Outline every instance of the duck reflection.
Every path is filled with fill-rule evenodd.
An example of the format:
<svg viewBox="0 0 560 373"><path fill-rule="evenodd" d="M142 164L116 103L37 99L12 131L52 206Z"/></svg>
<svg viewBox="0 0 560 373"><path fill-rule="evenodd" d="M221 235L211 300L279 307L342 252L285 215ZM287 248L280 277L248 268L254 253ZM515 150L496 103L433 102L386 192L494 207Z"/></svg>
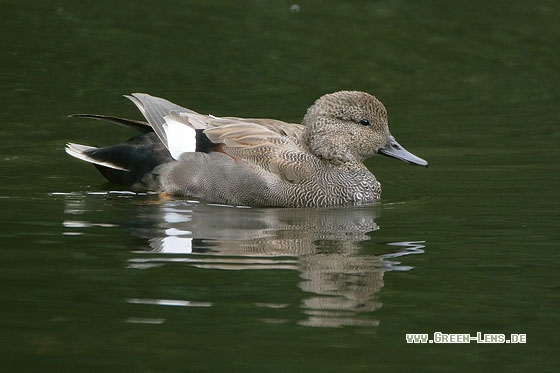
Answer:
<svg viewBox="0 0 560 373"><path fill-rule="evenodd" d="M299 323L303 325L335 327L348 325L375 326L378 322L371 318L371 312L382 306L375 296L383 286L383 277L385 270L404 269L383 255L364 254L362 242L370 239L369 233L378 229L375 219L379 210L379 206L311 209L251 209L226 206L194 204L174 201L158 206L157 215L150 211L151 217L159 222L160 228L149 241L152 253L191 254L183 259L194 266L201 268L231 270L280 269L297 270L301 278L299 286L306 294L301 307L307 318ZM176 261L181 258L158 257L132 259L129 265L133 268L145 268L151 265L160 265L169 260ZM388 256L421 251L422 243L405 243Z"/></svg>
<svg viewBox="0 0 560 373"><path fill-rule="evenodd" d="M308 209L271 209L243 208L173 200L162 203L139 204L134 221L138 224L132 227L134 236L143 238L149 243L147 249L134 252L138 255L128 261L128 268L145 269L161 266L173 262L183 262L199 268L218 270L297 270L300 277L299 288L305 293L300 306L304 317L298 324L309 326L338 327L350 325L361 326L376 326L379 322L373 318L371 312L383 306L375 296L384 285L383 276L387 271L412 269L393 260L399 256L423 252L424 243L420 241L393 243L376 250L386 254L371 255L372 244L365 243L378 228L375 220L379 212L379 206ZM263 307L279 307L264 303ZM279 321L267 318L266 323Z"/></svg>

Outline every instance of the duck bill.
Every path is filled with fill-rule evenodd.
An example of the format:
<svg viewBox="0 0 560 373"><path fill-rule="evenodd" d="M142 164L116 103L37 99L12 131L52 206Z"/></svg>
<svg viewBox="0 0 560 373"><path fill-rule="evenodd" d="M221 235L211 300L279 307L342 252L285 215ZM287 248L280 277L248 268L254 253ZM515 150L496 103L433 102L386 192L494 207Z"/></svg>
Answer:
<svg viewBox="0 0 560 373"><path fill-rule="evenodd" d="M378 150L378 153L401 160L406 162L410 164L422 166L427 167L429 162L421 158L416 156L405 149L397 142L393 136L390 137L388 144Z"/></svg>

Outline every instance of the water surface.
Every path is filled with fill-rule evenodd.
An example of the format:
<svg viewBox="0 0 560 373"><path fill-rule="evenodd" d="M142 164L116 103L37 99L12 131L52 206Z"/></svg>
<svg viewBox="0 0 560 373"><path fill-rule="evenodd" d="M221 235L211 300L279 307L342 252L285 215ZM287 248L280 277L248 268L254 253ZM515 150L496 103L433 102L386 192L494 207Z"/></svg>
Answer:
<svg viewBox="0 0 560 373"><path fill-rule="evenodd" d="M1 96L4 108L0 113L1 156L0 349L3 363L17 371L103 370L170 371L289 371L457 370L461 369L558 371L558 326L559 200L559 83L560 7L553 1L444 2L361 1L285 2L168 1L157 3L0 1L4 21L0 27ZM65 118L70 113L92 112L139 118L137 111L121 94L147 91L204 113L300 120L308 106L322 94L343 89L366 90L386 103L392 134L410 151L430 161L429 169L417 168L380 156L367 161L385 189L381 203L370 207L330 209L253 209L207 204L189 200L165 200L152 193L136 194L105 182L93 167L68 157L63 150L66 141L102 146L123 140L134 133L108 124ZM406 333L526 333L527 344L406 344Z"/></svg>

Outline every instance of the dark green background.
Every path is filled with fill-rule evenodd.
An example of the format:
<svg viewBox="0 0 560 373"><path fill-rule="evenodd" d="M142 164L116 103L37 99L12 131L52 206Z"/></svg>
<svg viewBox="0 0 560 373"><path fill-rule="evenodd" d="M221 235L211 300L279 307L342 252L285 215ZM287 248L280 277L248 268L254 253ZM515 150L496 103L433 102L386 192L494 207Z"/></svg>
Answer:
<svg viewBox="0 0 560 373"><path fill-rule="evenodd" d="M3 366L16 371L86 370L185 371L350 371L427 370L558 371L558 305L560 89L560 4L555 1L301 1L296 13L292 2L278 1L12 1L0 0L0 102L0 203L2 207L0 233L0 353ZM214 214L227 217L205 234L222 252L247 238L237 228L239 210L228 219L229 209L171 201L158 203L156 197L102 193L117 187L106 184L94 168L68 157L63 150L66 141L105 146L132 136L129 131L104 124L65 118L70 113L92 112L140 118L122 94L147 91L203 113L300 120L308 106L322 94L342 89L365 90L377 96L388 108L391 131L404 147L431 162L428 169L412 167L384 157L375 157L366 162L385 188L381 205L370 212L379 226L364 242L336 225L348 238L314 237L314 224L322 213L294 211L290 230L260 218L271 213L253 209L258 219L248 223L247 231L264 233L265 238L250 243L268 259L295 262L336 254L367 262L396 251L389 243L425 240L423 253L391 259L375 271L383 277L382 287L369 299L382 305L374 311L352 315L379 326L306 327L304 300L311 296L300 287L306 274L300 270L228 270L196 267L214 256L148 254L150 238L161 237L172 224L159 216L160 210L177 208L186 220ZM406 345L405 333L527 333L527 344ZM127 299L182 299L210 303L211 307L174 307L129 303ZM318 247L304 256L273 253L271 247L299 240ZM178 258L146 270L130 268L131 259ZM164 319L161 324L130 323L131 318ZM348 212L342 209L334 214L343 223ZM246 256L230 253L230 260L245 260ZM284 308L261 307L261 303L280 305ZM214 245L200 240L201 248Z"/></svg>

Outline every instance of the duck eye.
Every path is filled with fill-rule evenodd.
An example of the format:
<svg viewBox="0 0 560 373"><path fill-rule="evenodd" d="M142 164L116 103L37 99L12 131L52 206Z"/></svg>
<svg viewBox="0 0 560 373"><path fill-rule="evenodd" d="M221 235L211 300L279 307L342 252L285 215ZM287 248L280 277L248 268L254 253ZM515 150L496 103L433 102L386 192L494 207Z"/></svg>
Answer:
<svg viewBox="0 0 560 373"><path fill-rule="evenodd" d="M370 124L370 122L366 119L362 119L361 121L360 119L360 124L364 125L365 126L371 125Z"/></svg>

